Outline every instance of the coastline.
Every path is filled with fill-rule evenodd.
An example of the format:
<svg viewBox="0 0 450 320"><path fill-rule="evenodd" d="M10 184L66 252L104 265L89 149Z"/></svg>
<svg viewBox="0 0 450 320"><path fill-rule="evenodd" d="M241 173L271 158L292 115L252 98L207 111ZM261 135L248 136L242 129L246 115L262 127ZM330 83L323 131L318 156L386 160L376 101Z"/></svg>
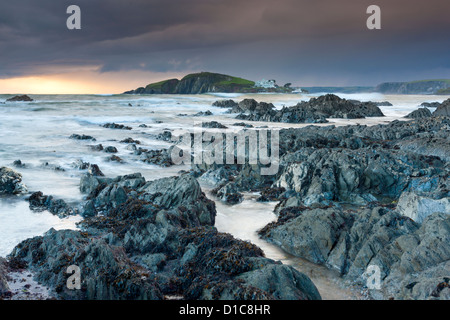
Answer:
<svg viewBox="0 0 450 320"><path fill-rule="evenodd" d="M142 122L151 123L151 130L144 128L137 131L132 131L131 135L145 141L145 144L154 148L171 145L165 141L155 141L153 133L164 131L169 124L168 119L175 119L176 123L174 126L168 128L172 133L175 136L185 128L178 128L185 124L192 123L193 120L198 121L219 121L228 127L237 122L233 115L227 114L219 109L215 109L212 116L195 118L189 117L173 117L176 113L183 110L187 110L188 106L184 109L180 109L175 105L172 109L159 114L157 109L153 109L155 113L149 114L152 118ZM304 273L314 281L316 279L316 285L321 292L330 291L323 294L322 298L337 299L343 298L344 299L352 297L363 298L360 291L355 294L344 287L341 292L338 285L343 285L338 280L334 289L335 281L340 277L335 277L336 275L324 267L319 267L299 258L293 258L286 255L271 245L262 240L257 243L263 250L265 249L272 254L267 258L276 258L282 261L287 265L290 265ZM144 170L137 170L142 167L142 163L127 157L129 164L112 164L104 161L105 154L102 153L100 158L94 153L84 160L102 161L101 169L105 171L109 177L113 177L123 174L129 174L134 172L143 171L144 177L150 181L167 176L173 176L181 168L159 169L152 165ZM111 118L107 119L99 119L87 118L88 121L77 125L79 131L80 127L86 133L93 134L98 137L100 131L102 134L100 142L104 143L105 141L119 146L119 155L123 157L128 152L125 145L120 145L116 142L128 135L121 130L110 130L98 129L97 121L103 123L116 118ZM398 113L394 116L378 117L362 119L329 119L329 123L314 124L315 127L344 127L349 125L374 126L381 124L388 124L395 120L402 119ZM64 198L78 186L79 177L83 172L78 170L68 169L68 165L74 158L62 165L65 171L53 173L51 170L51 175L66 175L72 186L66 190L62 191L60 195ZM32 179L36 179L36 174L42 174L55 167L46 169L38 166L38 162L30 164L25 157L23 161L29 165L26 169L16 168L25 175L23 180L35 188L40 188L37 179L29 183L26 173L29 169L32 174ZM271 123L261 121L246 121L246 123L250 123L256 128L269 125L271 129L282 129L291 128L294 130L310 127L312 124ZM268 95L258 95L259 100L269 101L278 99L280 95ZM85 152L87 143L83 143L75 150L71 151L75 154ZM43 191L47 194L56 194L58 197L58 185ZM203 100L193 111L211 109L211 107L206 107ZM134 119L129 118L129 121L121 121L121 123L126 123L135 126L136 122L132 122L139 116L137 114ZM277 108L291 99L291 95L278 102ZM267 220L267 223L273 222L277 216L271 213L271 218ZM256 229L249 229L247 235L255 235ZM207 103L218 97L213 95L207 99ZM222 204L216 199L217 206L222 209L224 208ZM223 231L230 230L225 227L218 227L219 231ZM239 96L238 99L250 98L255 96ZM197 97L187 96L181 98L189 100ZM22 108L29 108L34 106L29 104L25 106L19 105ZM389 107L384 108L380 108L388 114ZM137 102L134 99L126 102L132 104ZM410 97L410 99L423 99L421 95L420 97ZM403 107L397 104L395 112ZM67 134L60 141L67 141ZM222 216L221 210L218 209L218 217ZM76 195L75 199L81 199L81 195ZM122 115L117 117L123 119L128 119ZM65 178L59 180L61 184L64 183ZM245 200L244 204L248 205L250 200ZM267 211L273 211L269 204ZM63 154L63 150L58 150L58 154ZM60 112L57 110L49 111L51 113ZM57 129L49 134L54 135L58 129ZM87 109L83 107L82 112L84 113ZM2 163L2 165L11 166L7 163ZM142 103L142 98L136 100ZM436 101L433 98L426 101ZM383 95L382 100L388 99ZM68 129L74 130L75 126ZM161 171L155 176L156 171ZM307 100L309 96L303 96ZM35 133L29 133L31 137ZM166 98L172 99L172 97L163 97ZM444 100L445 96L439 99ZM164 121L158 124L157 121ZM38 112L48 112L44 110ZM47 123L53 123L53 119L51 121ZM407 109L408 113L412 110ZM45 149L42 154L46 153ZM163 104L160 108L164 108ZM129 111L135 111L135 109ZM159 97L154 98L159 99Z"/></svg>

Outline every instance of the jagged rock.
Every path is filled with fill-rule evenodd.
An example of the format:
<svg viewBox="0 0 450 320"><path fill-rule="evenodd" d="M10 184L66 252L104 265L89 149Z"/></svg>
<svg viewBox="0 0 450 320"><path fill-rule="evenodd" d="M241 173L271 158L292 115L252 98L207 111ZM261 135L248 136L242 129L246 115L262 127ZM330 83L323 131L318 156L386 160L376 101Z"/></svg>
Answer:
<svg viewBox="0 0 450 320"><path fill-rule="evenodd" d="M450 198L446 197L439 199L434 199L430 197L422 196L418 195L413 192L404 192L400 197L398 202L397 209L400 213L410 218L419 223L422 223L425 218L434 213L439 212L443 213L450 214Z"/></svg>
<svg viewBox="0 0 450 320"><path fill-rule="evenodd" d="M80 159L78 159L72 163L72 167L79 170L85 170L89 168L90 165L91 164Z"/></svg>
<svg viewBox="0 0 450 320"><path fill-rule="evenodd" d="M393 106L393 104L387 101L382 101L384 102L373 102L376 106L380 107L381 106Z"/></svg>
<svg viewBox="0 0 450 320"><path fill-rule="evenodd" d="M311 280L305 275L292 268L285 265L269 264L263 268L240 275L239 278L243 280L250 285L269 293L277 299L284 300L321 300L321 297L317 289ZM293 283L296 285L286 287L286 283Z"/></svg>
<svg viewBox="0 0 450 320"><path fill-rule="evenodd" d="M280 246L285 250L290 253L317 263L321 263L338 270L348 279L366 284L365 272L369 266L377 266L380 270L381 290L374 293L375 298L380 293L385 300L392 296L396 299L404 299L412 294L403 288L417 278L421 284L413 294L414 298L426 299L431 298L432 291L442 282L441 276L450 257L450 216L442 213L436 213L426 218L421 226L410 219L392 210L378 207L378 208L362 210L355 213L337 208L319 209L300 209L296 215L283 216L283 220L271 224L259 231L262 236Z"/></svg>
<svg viewBox="0 0 450 320"><path fill-rule="evenodd" d="M19 173L9 168L5 167L0 167L0 195L5 194L9 195L14 194L19 194L27 192L27 188L22 182L22 175Z"/></svg>
<svg viewBox="0 0 450 320"><path fill-rule="evenodd" d="M239 104L233 100L229 99L230 100L223 100L217 101L212 104L212 106L224 108L232 108L237 106Z"/></svg>
<svg viewBox="0 0 450 320"><path fill-rule="evenodd" d="M243 112L236 117L241 120L260 121L278 122L291 123L324 123L328 122L325 118L349 118L351 119L369 117L380 117L384 116L380 109L375 103L371 102L350 101L331 94L312 99L307 102L301 102L292 107L284 107L280 110L274 110L274 105L261 102L259 103L252 99L244 99L238 106L231 109L231 112Z"/></svg>
<svg viewBox="0 0 450 320"><path fill-rule="evenodd" d="M113 155L107 158L108 162L109 161L121 163L122 163L126 162L121 158L115 155Z"/></svg>
<svg viewBox="0 0 450 320"><path fill-rule="evenodd" d="M128 126L126 126L122 124L111 123L107 123L102 126L105 128L115 129L128 130L132 130L132 128Z"/></svg>
<svg viewBox="0 0 450 320"><path fill-rule="evenodd" d="M443 116L450 117L450 98L441 103L434 112L432 114L434 117L439 116Z"/></svg>
<svg viewBox="0 0 450 320"><path fill-rule="evenodd" d="M80 140L89 140L96 141L96 139L94 137L87 135L72 134L69 138L71 139Z"/></svg>
<svg viewBox="0 0 450 320"><path fill-rule="evenodd" d="M362 204L376 200L373 196L387 196L397 199L410 182L414 172L421 170L423 176L427 173L428 166L425 162L423 157L412 154L388 150L346 150L305 148L297 152L289 154L282 158L280 163L282 167L279 177L274 186L280 187L297 192L305 204L320 203L328 204L332 201L348 201Z"/></svg>
<svg viewBox="0 0 450 320"><path fill-rule="evenodd" d="M430 102L425 102L420 105L420 106L426 108L436 108L440 106L442 104L438 102L434 102L428 103Z"/></svg>
<svg viewBox="0 0 450 320"><path fill-rule="evenodd" d="M286 189L282 187L278 187L280 188L266 188L261 191L261 195L257 200L257 201L262 202L275 201L279 201L282 195L285 193Z"/></svg>
<svg viewBox="0 0 450 320"><path fill-rule="evenodd" d="M217 197L221 199L221 201L225 202L229 204L236 204L242 202L244 198L242 194L238 192L236 185L232 183L228 183L215 192Z"/></svg>
<svg viewBox="0 0 450 320"><path fill-rule="evenodd" d="M173 165L175 163L173 163L171 154L173 147L168 148L170 149L152 150L150 150L139 148L133 152L136 155L138 155L140 160L146 163L158 165L164 167L168 167Z"/></svg>
<svg viewBox="0 0 450 320"><path fill-rule="evenodd" d="M88 147L93 151L103 151L104 149L103 145L101 144L97 144L99 145L92 145Z"/></svg>
<svg viewBox="0 0 450 320"><path fill-rule="evenodd" d="M6 259L0 257L0 301L2 298L2 296L6 295L10 290L7 279L8 275L8 268Z"/></svg>
<svg viewBox="0 0 450 320"><path fill-rule="evenodd" d="M64 218L68 216L77 214L78 212L77 210L69 206L64 200L60 199L54 199L53 196L45 196L41 191L33 193L28 200L30 204L30 209L34 211L42 211L46 210L55 215L59 216L60 218Z"/></svg>
<svg viewBox="0 0 450 320"><path fill-rule="evenodd" d="M103 150L107 153L116 153L118 152L117 148L116 148L113 146L109 146L107 147Z"/></svg>
<svg viewBox="0 0 450 320"><path fill-rule="evenodd" d="M241 126L247 128L251 128L255 127L253 125L242 122L238 123L234 123L233 126Z"/></svg>
<svg viewBox="0 0 450 320"><path fill-rule="evenodd" d="M66 230L58 231L51 229L43 236L26 240L18 245L11 254L14 258L23 260L28 264L28 268L34 271L38 281L54 289L62 299L71 300L75 299L100 300L140 300L144 299L153 300L164 299L155 280L149 276L149 272L129 259L123 248L110 245L103 239L90 238L78 231ZM81 272L81 290L68 290L67 283L70 274L66 272L70 265L75 265L79 267Z"/></svg>

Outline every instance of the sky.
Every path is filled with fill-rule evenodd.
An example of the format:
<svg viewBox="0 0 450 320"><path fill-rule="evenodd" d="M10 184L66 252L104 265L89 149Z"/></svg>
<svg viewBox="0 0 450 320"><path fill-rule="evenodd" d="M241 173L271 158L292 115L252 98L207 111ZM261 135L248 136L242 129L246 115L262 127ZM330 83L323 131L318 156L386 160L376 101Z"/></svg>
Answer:
<svg viewBox="0 0 450 320"><path fill-rule="evenodd" d="M119 93L169 78L180 78L189 73L204 71L223 73L252 80L275 79L279 85L289 82L296 86L374 86L382 82L450 78L450 21L448 17L450 6L449 0L200 0L20 0L10 1L2 0L0 15L0 93ZM369 30L365 24L369 16L366 12L369 5L378 5L381 10L381 30ZM70 5L78 5L81 10L81 30L69 30L65 23L70 16L66 11Z"/></svg>

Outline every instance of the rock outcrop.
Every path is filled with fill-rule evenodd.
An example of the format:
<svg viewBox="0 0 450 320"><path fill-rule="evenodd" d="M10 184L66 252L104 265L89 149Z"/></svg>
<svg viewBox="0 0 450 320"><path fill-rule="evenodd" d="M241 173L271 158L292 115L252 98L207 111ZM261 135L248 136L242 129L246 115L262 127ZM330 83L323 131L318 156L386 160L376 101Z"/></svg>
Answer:
<svg viewBox="0 0 450 320"><path fill-rule="evenodd" d="M27 192L27 188L22 182L22 175L19 173L9 168L5 167L0 167L0 195L5 195L3 194L9 195L25 193Z"/></svg>
<svg viewBox="0 0 450 320"><path fill-rule="evenodd" d="M236 118L241 120L274 122L293 123L326 123L328 118L344 118L353 119L369 117L380 117L384 116L376 103L342 99L335 95L329 94L317 98L313 98L306 102L299 102L296 106L288 107L284 107L280 110L276 110L273 104L269 104L264 102L258 102L253 99L245 99L237 105L232 105L230 113L240 113Z"/></svg>
<svg viewBox="0 0 450 320"><path fill-rule="evenodd" d="M254 88L255 82L227 75L207 72L201 72L187 75L180 80L176 79L170 79L150 84L145 87L138 88L138 89L125 92L125 94L200 94L210 92L257 92L256 88Z"/></svg>
<svg viewBox="0 0 450 320"><path fill-rule="evenodd" d="M433 112L433 116L443 116L450 117L450 99L448 99L443 102L443 103L439 105L435 111Z"/></svg>
<svg viewBox="0 0 450 320"><path fill-rule="evenodd" d="M310 300L322 298L309 278L292 268L266 258L261 250L251 243L235 239L231 235L220 233L213 227L216 213L214 202L206 198L195 178L188 174L148 182L138 173L111 179L86 173L80 183L80 189L87 194L85 210L90 212L80 224L82 231L63 230L59 231L52 229L42 236L23 241L11 253L10 258L35 274L37 281L51 288L60 299L94 299L123 300L145 299L160 300L174 296L189 300L200 299L295 299ZM75 265L81 271L80 290L68 290L67 285L71 275L68 268Z"/></svg>
<svg viewBox="0 0 450 320"><path fill-rule="evenodd" d="M450 215L437 213L430 216L420 225L392 210L378 207L378 208L362 210L356 213L337 208L319 209L295 208L290 212L280 214L278 221L265 227L260 233L265 238L280 246L289 253L305 258L316 263L324 264L339 271L346 279L354 281L367 286L367 269L376 266L380 272L381 288L372 292L374 297L402 299L447 299L450 293L447 287L441 287L448 274L448 262L450 258ZM411 290L417 285L416 290Z"/></svg>
<svg viewBox="0 0 450 320"><path fill-rule="evenodd" d="M412 112L405 116L405 118L412 119L418 119L425 118L433 116L432 115L431 111L427 108L420 108Z"/></svg>
<svg viewBox="0 0 450 320"><path fill-rule="evenodd" d="M435 94L439 91L446 88L450 87L450 80L422 80L424 81L400 82L391 82L383 83L379 85L374 90L385 94Z"/></svg>

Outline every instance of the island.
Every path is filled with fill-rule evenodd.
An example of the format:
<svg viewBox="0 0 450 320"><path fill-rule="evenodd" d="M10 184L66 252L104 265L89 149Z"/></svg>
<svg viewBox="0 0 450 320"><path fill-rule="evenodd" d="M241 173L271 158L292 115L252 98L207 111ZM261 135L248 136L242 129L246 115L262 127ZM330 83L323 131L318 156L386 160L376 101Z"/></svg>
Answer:
<svg viewBox="0 0 450 320"><path fill-rule="evenodd" d="M124 94L199 94L212 92L235 93L250 93L267 92L290 93L295 90L289 82L283 86L278 86L275 80L270 80L271 85L259 86L261 82L257 82L233 76L216 73L206 72L201 72L187 75L180 80L176 79L171 79L149 84L145 87L140 87L134 90L124 92Z"/></svg>

